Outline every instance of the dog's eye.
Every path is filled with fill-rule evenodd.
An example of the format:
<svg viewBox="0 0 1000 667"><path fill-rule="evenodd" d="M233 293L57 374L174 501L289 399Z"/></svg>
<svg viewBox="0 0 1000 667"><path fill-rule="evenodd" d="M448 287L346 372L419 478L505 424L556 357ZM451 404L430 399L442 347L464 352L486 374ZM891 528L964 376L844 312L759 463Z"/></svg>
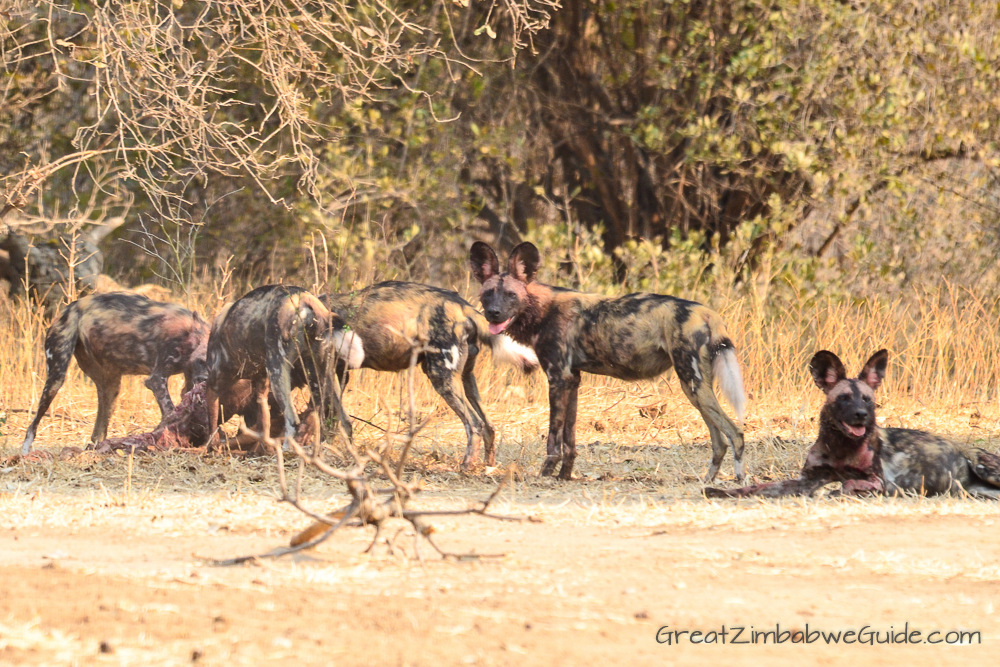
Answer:
<svg viewBox="0 0 1000 667"><path fill-rule="evenodd" d="M873 401L871 397L865 396L864 395L863 399L866 404L871 404Z"/></svg>

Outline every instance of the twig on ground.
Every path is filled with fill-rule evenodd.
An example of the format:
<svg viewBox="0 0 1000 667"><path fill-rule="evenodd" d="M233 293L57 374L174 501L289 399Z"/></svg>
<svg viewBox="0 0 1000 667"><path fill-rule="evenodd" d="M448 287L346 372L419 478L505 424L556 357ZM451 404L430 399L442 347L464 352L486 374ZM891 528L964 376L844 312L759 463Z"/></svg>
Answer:
<svg viewBox="0 0 1000 667"><path fill-rule="evenodd" d="M307 431L314 439L313 446L307 451L306 443L300 443L294 438L285 438L281 441L270 437L268 419L262 420L261 432L254 432L241 425L240 432L255 439L275 452L282 501L291 505L313 520L313 524L292 538L291 546L266 553L229 559L203 559L216 565L226 566L282 557L316 547L345 525L374 526L375 533L365 552L374 552L388 520L397 519L408 522L414 530L415 550L418 560L424 561L418 545L421 538L426 540L443 559L463 560L504 557L504 554L451 553L440 549L431 536L435 531L434 527L425 521L425 517L475 515L503 521L525 521L531 518L496 515L488 512L490 505L513 478L517 465L511 465L504 478L490 496L477 507L454 510L416 510L408 508L408 503L423 487L419 480L404 481L405 466L416 437L429 422L431 415L416 423L414 372L421 355L431 350L424 341L411 341L411 355L408 373L408 424L405 434L386 431L380 442L362 453L340 428L351 463L343 468L337 468L323 460L318 415L314 409L304 419L313 420L313 428ZM345 483L351 499L349 504L325 516L304 506L301 501L301 486L306 466L312 466L321 472ZM284 469L284 455L286 451L293 453L300 459L294 494L290 492ZM373 488L371 475L366 470L370 462L389 481L390 488ZM398 459L393 466L389 455L394 443L403 444ZM397 531L392 540L385 540L390 553L401 531Z"/></svg>

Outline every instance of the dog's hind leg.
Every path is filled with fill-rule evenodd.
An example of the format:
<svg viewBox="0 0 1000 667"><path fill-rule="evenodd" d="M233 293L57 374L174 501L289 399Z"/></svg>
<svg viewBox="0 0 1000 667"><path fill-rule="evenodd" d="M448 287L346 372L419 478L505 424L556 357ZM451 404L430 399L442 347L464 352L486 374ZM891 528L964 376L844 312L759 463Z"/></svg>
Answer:
<svg viewBox="0 0 1000 667"><path fill-rule="evenodd" d="M495 465L496 456L495 451L495 430L485 414L481 406L481 399L474 373L474 369L478 352L478 346L470 345L467 359L465 363L462 375L462 381L465 397L468 403L479 418L482 424L484 451L485 449L485 462L491 466Z"/></svg>
<svg viewBox="0 0 1000 667"><path fill-rule="evenodd" d="M321 373L311 361L305 361L304 365L311 395L311 410L317 412L317 420L321 423L320 415L325 415L331 419L336 418L343 429L343 433L349 441L353 441L353 432L352 423L343 406L343 387L346 383L346 368L344 372L344 385L331 373ZM315 442L320 443L322 436L321 429L315 433Z"/></svg>
<svg viewBox="0 0 1000 667"><path fill-rule="evenodd" d="M30 452L39 425L65 381L69 365L77 346L80 316L77 304L70 304L47 334L44 345L47 371L45 384L39 403L38 410L27 431L20 454L25 455Z"/></svg>
<svg viewBox="0 0 1000 667"><path fill-rule="evenodd" d="M672 342L669 350L672 363L683 391L690 401L699 411L708 427L712 441L712 457L705 481L710 482L715 478L723 460L728 445L733 448L735 477L739 480L744 480L746 472L743 460L744 448L743 432L733 423L722 409L713 389L713 365L708 347L704 345L697 349L692 348L685 339Z"/></svg>
<svg viewBox="0 0 1000 667"><path fill-rule="evenodd" d="M168 382L168 377L163 373L158 364L153 370L147 379L144 384L154 395L161 411L161 418L164 418L173 411L174 405L169 393Z"/></svg>
<svg viewBox="0 0 1000 667"><path fill-rule="evenodd" d="M29 453L36 435L39 424L49 408L56 395L64 383L72 353L65 357L54 358L48 357L48 370L45 385L42 392L37 412L27 431L22 445L21 454L25 455Z"/></svg>
<svg viewBox="0 0 1000 667"><path fill-rule="evenodd" d="M977 498L987 499L1000 500L1000 488L979 482L972 482L966 486L964 490L970 495Z"/></svg>
<svg viewBox="0 0 1000 667"><path fill-rule="evenodd" d="M423 369L435 390L462 421L467 437L467 447L462 464L462 469L468 469L478 458L479 441L483 431L478 415L471 410L465 399L463 388L458 381L458 368L464 368L465 356L456 345L450 348L446 348L439 352L429 352L425 354L422 364Z"/></svg>
<svg viewBox="0 0 1000 667"><path fill-rule="evenodd" d="M737 480L742 481L746 475L744 457L744 439L742 431L732 422L722 409L712 389L709 375L709 381L701 381L693 391L689 382L681 381L681 387L691 402L699 411L710 432L712 444L712 456L709 468L704 481L708 483L714 480L724 459L727 447L731 446L734 457L734 472Z"/></svg>
<svg viewBox="0 0 1000 667"><path fill-rule="evenodd" d="M991 487L1000 487L1000 456L989 452L980 448L972 448L964 453L971 472L974 476Z"/></svg>

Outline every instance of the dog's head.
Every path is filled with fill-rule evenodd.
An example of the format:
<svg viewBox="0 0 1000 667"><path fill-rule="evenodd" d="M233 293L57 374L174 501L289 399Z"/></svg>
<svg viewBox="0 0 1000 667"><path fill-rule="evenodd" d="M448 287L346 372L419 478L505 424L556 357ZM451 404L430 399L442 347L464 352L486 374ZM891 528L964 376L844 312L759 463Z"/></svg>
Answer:
<svg viewBox="0 0 1000 667"><path fill-rule="evenodd" d="M856 379L847 377L843 363L834 353L824 350L816 353L812 359L809 368L816 385L826 393L827 399L823 412L833 425L851 439L861 440L875 429L875 393L885 377L888 355L887 350L881 349L870 357Z"/></svg>
<svg viewBox="0 0 1000 667"><path fill-rule="evenodd" d="M482 286L480 297L485 316L489 324L489 332L494 335L502 333L525 309L528 304L527 286L534 280L540 261L540 256L536 247L529 242L521 243L512 250L505 271L500 273L498 256L487 243L477 242L470 248L470 262L473 273Z"/></svg>

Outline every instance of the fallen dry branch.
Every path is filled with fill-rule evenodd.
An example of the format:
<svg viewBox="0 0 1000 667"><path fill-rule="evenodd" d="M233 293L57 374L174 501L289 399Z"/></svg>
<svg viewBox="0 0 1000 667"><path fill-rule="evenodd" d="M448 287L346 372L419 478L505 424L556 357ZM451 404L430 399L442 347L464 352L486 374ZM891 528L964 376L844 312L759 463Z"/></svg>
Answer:
<svg viewBox="0 0 1000 667"><path fill-rule="evenodd" d="M516 473L513 464L492 494L477 507L452 510L428 510L410 509L407 504L420 492L422 485L419 479L404 480L404 469L415 437L428 424L430 416L417 423L415 419L414 374L418 357L430 349L424 344L411 341L412 352L408 372L408 427L405 433L386 432L379 442L363 451L340 429L350 461L346 467L338 468L322 458L325 450L320 444L318 423L307 432L313 435L311 448L291 437L281 441L269 437L267 430L254 432L241 425L241 432L256 439L275 454L282 502L288 503L313 520L313 524L292 538L290 546L262 554L225 559L202 559L216 565L226 566L277 558L315 548L345 526L374 526L375 534L365 553L374 551L388 522L392 520L405 520L413 530L415 555L422 561L419 545L422 538L444 559L464 560L502 557L506 554L453 553L441 549L432 537L436 530L425 517L475 515L502 521L525 521L531 518L493 514L487 510ZM345 483L351 498L350 503L326 515L309 509L301 502L301 483L308 466ZM292 451L300 461L294 493L290 488L284 469L284 454ZM391 485L387 488L375 488L373 478L379 472ZM402 529L391 539L384 540L391 554ZM391 454L395 445L400 445L400 456L394 463ZM318 421L317 411L312 411L306 419Z"/></svg>

